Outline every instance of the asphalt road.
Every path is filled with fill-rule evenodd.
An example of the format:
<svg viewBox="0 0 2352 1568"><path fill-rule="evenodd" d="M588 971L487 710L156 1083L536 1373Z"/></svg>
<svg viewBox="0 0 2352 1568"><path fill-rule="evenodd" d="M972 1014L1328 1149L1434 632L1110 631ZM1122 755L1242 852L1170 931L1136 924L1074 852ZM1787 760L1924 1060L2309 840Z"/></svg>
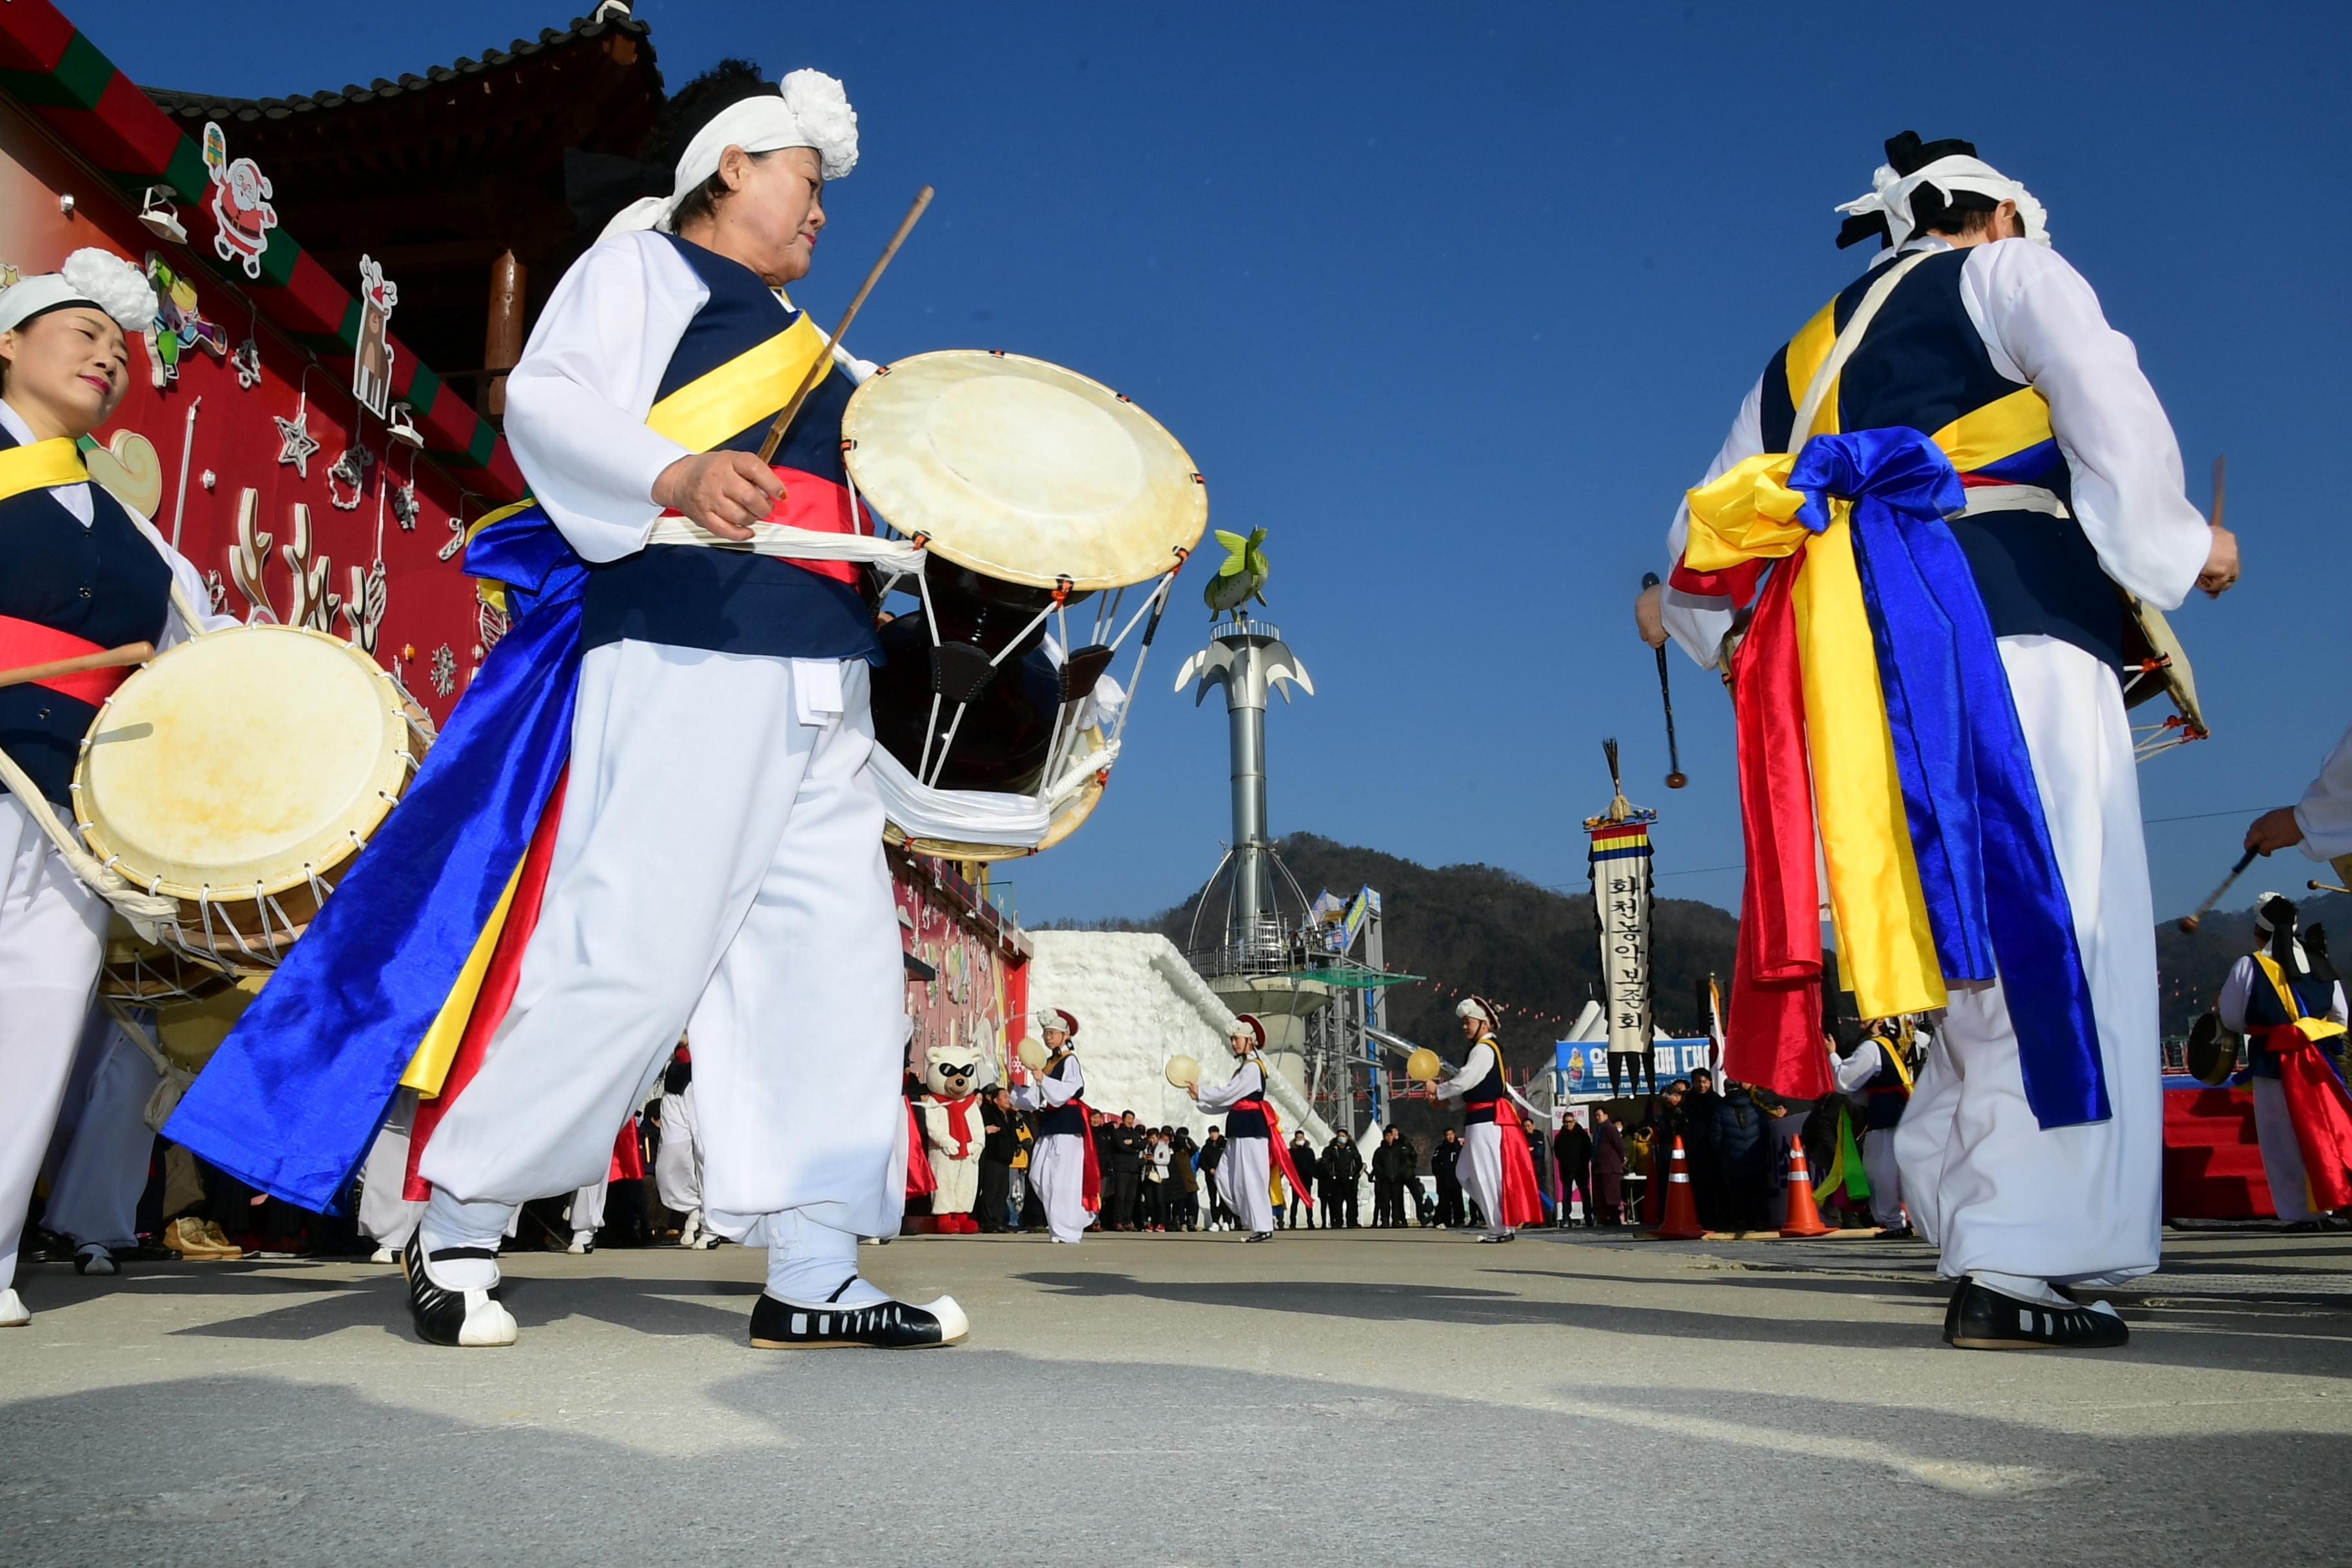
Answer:
<svg viewBox="0 0 2352 1568"><path fill-rule="evenodd" d="M2135 1328L2123 1352L1972 1354L1939 1344L1943 1290L1924 1246L1857 1239L1664 1244L1533 1235L1506 1248L1438 1233L1291 1234L1254 1247L1227 1236L1099 1238L1074 1249L1027 1237L908 1238L864 1255L867 1273L906 1294L952 1291L972 1315L971 1341L950 1351L752 1352L744 1339L761 1258L739 1248L511 1258L508 1298L523 1331L515 1349L460 1352L424 1347L408 1333L395 1270L357 1264L152 1265L109 1282L36 1266L20 1284L36 1321L0 1334L0 1563L757 1562L801 1564L1569 1563L2340 1563L2352 1559L2352 1239L2249 1232L2169 1237L2166 1271L2114 1297Z"/></svg>

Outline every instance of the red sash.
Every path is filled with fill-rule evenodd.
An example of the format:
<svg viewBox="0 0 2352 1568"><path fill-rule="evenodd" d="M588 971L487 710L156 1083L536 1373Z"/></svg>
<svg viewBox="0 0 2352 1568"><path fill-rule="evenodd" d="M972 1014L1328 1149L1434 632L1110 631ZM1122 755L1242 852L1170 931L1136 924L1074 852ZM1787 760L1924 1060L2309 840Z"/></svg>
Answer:
<svg viewBox="0 0 2352 1568"><path fill-rule="evenodd" d="M953 1157L959 1161L969 1158L973 1140L972 1131L969 1119L970 1113L978 1098L976 1093L959 1100L942 1100L932 1096L932 1102L947 1110L950 1134L956 1145Z"/></svg>
<svg viewBox="0 0 2352 1568"><path fill-rule="evenodd" d="M1094 1136L1093 1114L1082 1100L1075 1098L1067 1103L1077 1107L1086 1128L1080 1136L1083 1152L1082 1199L1084 1210L1090 1213L1100 1213L1100 1166Z"/></svg>
<svg viewBox="0 0 2352 1568"><path fill-rule="evenodd" d="M913 1100L905 1100L908 1129L906 1193L908 1197L926 1196L936 1191L938 1184L927 1154L922 1123Z"/></svg>
<svg viewBox="0 0 2352 1568"><path fill-rule="evenodd" d="M1310 1187L1299 1176L1282 1133L1278 1115L1267 1097L1246 1097L1235 1102L1228 1110L1256 1110L1265 1116L1268 1129L1267 1138L1272 1163L1291 1192L1301 1197L1311 1208L1316 1201Z"/></svg>
<svg viewBox="0 0 2352 1568"><path fill-rule="evenodd" d="M614 1153L608 1170L608 1180L643 1180L646 1174L636 1121L634 1115L621 1127L616 1137Z"/></svg>
<svg viewBox="0 0 2352 1568"><path fill-rule="evenodd" d="M870 532L851 517L850 491L845 486L793 468L772 464L773 471L786 487L763 521L824 533L860 534ZM855 584L859 570L854 563L785 559L791 564L841 583ZM684 514L665 510L663 518L676 518Z"/></svg>
<svg viewBox="0 0 2352 1568"><path fill-rule="evenodd" d="M2311 1208L2325 1213L2352 1205L2352 1100L2315 1042L2291 1023L2264 1031L2262 1045L2278 1063L2282 1089L2304 1163Z"/></svg>
<svg viewBox="0 0 2352 1568"><path fill-rule="evenodd" d="M101 645L36 622L0 615L0 670L13 669L107 651ZM32 683L93 706L103 704L132 672L130 667L117 667L54 677Z"/></svg>
<svg viewBox="0 0 2352 1568"><path fill-rule="evenodd" d="M1541 1224L1542 1215L1541 1198L1532 1157L1516 1106L1507 1096L1496 1103L1496 1125L1500 1141L1501 1201L1502 1215L1495 1220L1504 1230Z"/></svg>

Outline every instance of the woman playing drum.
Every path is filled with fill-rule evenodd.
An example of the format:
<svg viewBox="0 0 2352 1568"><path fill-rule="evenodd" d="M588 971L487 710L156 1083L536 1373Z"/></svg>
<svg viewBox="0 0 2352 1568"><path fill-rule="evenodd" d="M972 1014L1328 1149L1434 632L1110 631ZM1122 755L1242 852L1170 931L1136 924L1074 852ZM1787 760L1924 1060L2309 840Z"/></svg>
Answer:
<svg viewBox="0 0 2352 1568"><path fill-rule="evenodd" d="M74 251L60 272L26 277L0 294L0 674L142 643L163 647L188 631L172 606L175 584L188 605L205 601L201 577L139 516L89 479L76 445L112 415L128 388L128 331L152 325L157 300L140 270L101 249ZM108 908L98 892L76 879L35 817L39 808L0 782L0 1327L24 1324L29 1317L12 1286L23 1223L105 952ZM0 685L0 746L16 764L11 774L64 813L76 755L99 706L127 673L121 665Z"/></svg>

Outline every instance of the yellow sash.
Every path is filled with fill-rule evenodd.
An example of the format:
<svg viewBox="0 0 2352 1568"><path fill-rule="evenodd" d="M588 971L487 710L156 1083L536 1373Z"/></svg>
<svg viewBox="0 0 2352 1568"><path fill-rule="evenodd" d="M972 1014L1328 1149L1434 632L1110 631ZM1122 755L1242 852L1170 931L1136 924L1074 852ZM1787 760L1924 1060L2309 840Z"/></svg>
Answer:
<svg viewBox="0 0 2352 1568"><path fill-rule="evenodd" d="M2348 1029L2346 1024L2319 1017L2304 1016L2300 1003L2288 985L2281 965L2268 953L2257 951L2252 955L2273 988L2286 1016L2294 1020L2294 1027L2308 1039L2316 1042L2346 1035Z"/></svg>
<svg viewBox="0 0 2352 1568"><path fill-rule="evenodd" d="M74 439L59 437L0 450L0 500L30 491L89 480L89 477Z"/></svg>
<svg viewBox="0 0 2352 1568"><path fill-rule="evenodd" d="M692 381L656 402L646 420L651 429L697 452L706 452L782 410L813 364L823 359L827 375L831 371L829 344L804 312L789 328Z"/></svg>
<svg viewBox="0 0 2352 1568"><path fill-rule="evenodd" d="M1803 550L1805 565L1792 586L1791 602L1803 685L1809 757L1842 980L1853 988L1864 1016L1888 1016L1943 1006L1948 1001L1914 855L1844 501L1833 501L1831 527L1815 536L1795 519L1804 497L1785 485L1794 463L1793 452L1752 457L1688 495L1690 524L1685 560L1695 571L1720 571L1748 558L1783 559ZM1834 345L1833 307L1825 307L1791 341L1785 359L1792 402L1797 405ZM1792 433L1791 447L1838 427L1838 395L1833 383L1809 432Z"/></svg>

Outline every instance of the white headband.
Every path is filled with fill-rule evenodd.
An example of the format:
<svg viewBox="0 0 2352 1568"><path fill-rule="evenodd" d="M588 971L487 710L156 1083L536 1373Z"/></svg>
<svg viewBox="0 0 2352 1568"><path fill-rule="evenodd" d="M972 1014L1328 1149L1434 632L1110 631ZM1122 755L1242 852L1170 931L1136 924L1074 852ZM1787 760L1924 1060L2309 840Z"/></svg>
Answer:
<svg viewBox="0 0 2352 1568"><path fill-rule="evenodd" d="M840 80L822 72L803 68L785 75L776 95L762 94L739 101L718 113L689 142L679 158L670 195L644 197L631 203L607 223L598 238L654 227L667 231L679 204L718 172L725 148L737 145L751 154L807 146L819 153L821 176L829 182L848 175L858 159L857 120Z"/></svg>
<svg viewBox="0 0 2352 1568"><path fill-rule="evenodd" d="M1491 1009L1480 997L1469 996L1457 1003L1456 1017L1475 1017L1491 1026L1498 1022Z"/></svg>
<svg viewBox="0 0 2352 1568"><path fill-rule="evenodd" d="M2046 211L2026 188L1975 157L1953 154L1936 160L1911 175L1897 175L1890 166L1883 164L1874 172L1873 193L1840 205L1834 210L1851 216L1885 215L1890 239L1897 246L1916 237L1911 209L1912 195L1921 185L1931 185L1948 196L1959 191L2014 202L2027 238L2046 247L2051 242L2046 225Z"/></svg>
<svg viewBox="0 0 2352 1568"><path fill-rule="evenodd" d="M59 272L26 276L0 293L0 331L13 330L37 314L62 306L86 304L111 317L129 333L152 328L158 309L157 297L140 268L105 250L86 247L68 255Z"/></svg>

